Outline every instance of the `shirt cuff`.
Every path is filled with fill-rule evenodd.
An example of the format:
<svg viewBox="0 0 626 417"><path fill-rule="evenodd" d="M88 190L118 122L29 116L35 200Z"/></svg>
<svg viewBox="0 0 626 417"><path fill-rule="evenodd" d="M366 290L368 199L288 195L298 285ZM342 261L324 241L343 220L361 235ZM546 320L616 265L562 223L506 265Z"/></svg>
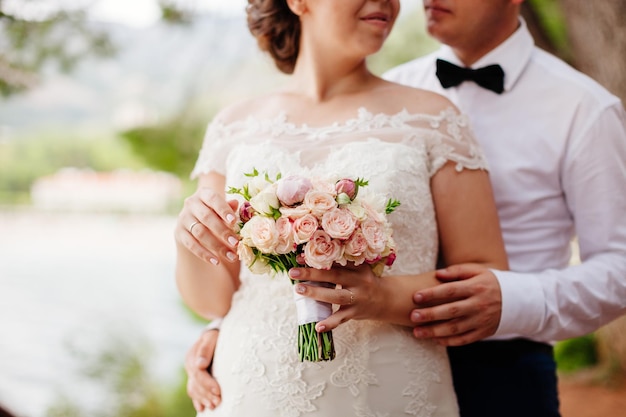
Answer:
<svg viewBox="0 0 626 417"><path fill-rule="evenodd" d="M213 330L219 330L223 319L221 318L215 318L207 325L203 331L204 332L210 331Z"/></svg>
<svg viewBox="0 0 626 417"><path fill-rule="evenodd" d="M527 273L518 273L507 271L492 270L500 285L502 300L502 309L500 323L494 337L502 338L525 337L529 338L540 329L545 318L545 300L543 289L537 278Z"/></svg>

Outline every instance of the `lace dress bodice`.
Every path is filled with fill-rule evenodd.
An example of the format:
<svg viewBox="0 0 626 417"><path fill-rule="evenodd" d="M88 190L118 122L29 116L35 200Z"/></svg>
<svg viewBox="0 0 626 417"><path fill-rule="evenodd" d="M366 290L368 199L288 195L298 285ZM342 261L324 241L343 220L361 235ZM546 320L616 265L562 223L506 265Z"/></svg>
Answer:
<svg viewBox="0 0 626 417"><path fill-rule="evenodd" d="M458 415L445 349L431 342L415 340L408 329L373 321L350 321L333 331L337 356L333 361L317 363L299 362L296 345L297 324L291 284L285 276L255 275L242 266L240 277L242 285L234 295L231 309L223 322L212 370L221 386L223 402L216 410L203 412L207 416L349 416L372 417L395 416L450 417ZM438 115L411 114L405 111L393 115L375 114L361 108L354 119L322 127L291 124L285 114L262 120L252 118L228 124L213 122L209 127L192 177L213 171L225 176L227 186L241 187L248 179L244 174L255 170L268 172L269 176L299 174L313 177L354 178L360 177L369 181L368 189L385 197L401 200L401 206L389 216L397 247L397 260L385 274L401 275L425 272L435 268L438 244L436 220L429 180L448 161L455 162L457 170L486 168L485 161L464 117L449 109Z"/></svg>

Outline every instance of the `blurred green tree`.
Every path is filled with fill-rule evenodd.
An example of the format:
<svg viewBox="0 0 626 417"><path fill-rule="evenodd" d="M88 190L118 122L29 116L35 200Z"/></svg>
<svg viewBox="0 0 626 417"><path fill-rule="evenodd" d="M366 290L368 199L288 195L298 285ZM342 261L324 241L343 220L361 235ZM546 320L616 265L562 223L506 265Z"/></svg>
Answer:
<svg viewBox="0 0 626 417"><path fill-rule="evenodd" d="M65 392L60 392L46 412L46 417L188 417L197 415L186 392L186 374L181 370L178 379L162 387L156 382L151 367L153 351L147 340L136 334L131 338L122 331L110 329L101 350L93 351L70 346L71 353L76 358L79 369L79 376L87 386L94 386L98 388L97 402L88 409L73 396L69 398Z"/></svg>
<svg viewBox="0 0 626 417"><path fill-rule="evenodd" d="M116 49L105 28L87 22L87 9L75 6L51 6L48 0L26 0L9 2L0 0L0 95L7 96L29 89L37 85L41 74L48 65L55 65L63 71L70 71L86 56L110 57L115 54ZM174 24L186 24L192 17L191 10L182 7L176 0L158 0L163 21Z"/></svg>
<svg viewBox="0 0 626 417"><path fill-rule="evenodd" d="M71 70L82 57L90 54L109 56L115 51L105 31L86 26L85 11L81 9L52 9L42 1L34 0L10 3L13 7L9 8L4 1L0 0L0 37L5 41L0 44L0 94L7 96L32 87L37 84L39 74L47 64L56 64L64 71Z"/></svg>
<svg viewBox="0 0 626 417"><path fill-rule="evenodd" d="M182 178L188 177L196 160L204 135L207 120L194 116L192 112L182 111L167 121L158 124L138 127L121 133L122 138L128 143L136 155L144 160L151 168L176 174Z"/></svg>

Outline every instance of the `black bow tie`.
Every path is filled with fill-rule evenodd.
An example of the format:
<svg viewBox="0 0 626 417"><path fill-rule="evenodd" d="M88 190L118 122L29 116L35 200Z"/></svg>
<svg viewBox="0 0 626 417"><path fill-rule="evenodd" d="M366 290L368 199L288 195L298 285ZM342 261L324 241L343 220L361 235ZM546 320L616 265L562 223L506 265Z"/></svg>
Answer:
<svg viewBox="0 0 626 417"><path fill-rule="evenodd" d="M443 88L448 88L459 85L464 81L470 80L481 86L500 95L504 90L504 72L500 65L490 65L479 69L463 68L441 59L437 59L436 64L437 69L436 74Z"/></svg>

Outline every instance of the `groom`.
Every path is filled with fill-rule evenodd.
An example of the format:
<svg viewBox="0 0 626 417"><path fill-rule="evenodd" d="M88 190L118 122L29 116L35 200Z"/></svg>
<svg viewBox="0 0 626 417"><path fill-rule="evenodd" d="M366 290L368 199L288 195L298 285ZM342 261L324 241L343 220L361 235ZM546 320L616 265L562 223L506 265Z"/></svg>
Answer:
<svg viewBox="0 0 626 417"><path fill-rule="evenodd" d="M544 343L586 334L626 312L626 117L621 102L596 83L549 54L537 49L520 15L521 0L423 0L429 34L445 45L434 53L391 70L385 78L445 95L468 115L488 161L511 272L482 270L466 265L452 267L438 275L442 279L463 279L414 294L417 307L410 316L417 325L413 333L419 338L434 338L451 347L449 353L462 416L559 416L557 384L551 347ZM466 295L465 302L430 308L420 308L420 304L446 298L452 290ZM569 267L569 243L574 233L579 241L582 265ZM502 302L495 304L483 295L499 288ZM467 344L494 335L490 340ZM477 69L471 72L456 66Z"/></svg>
<svg viewBox="0 0 626 417"><path fill-rule="evenodd" d="M490 165L490 172L511 268L510 272L481 269L468 265L452 266L438 273L441 280L450 282L412 295L418 308L411 313L416 338L434 338L448 348L462 417L539 416L559 416L556 369L549 342L589 333L626 312L626 115L620 101L596 83L554 57L536 48L519 12L522 0L423 0L429 34L444 45L435 53L400 66L386 74L387 79L444 94L469 116ZM188 353L186 368L189 375L189 392L194 394L220 388L205 370L217 337L214 331L205 333ZM570 239L576 234L580 246L582 265L568 267ZM306 287L306 295L338 304L335 290ZM451 292L464 296L462 300L436 307L421 307L448 297ZM367 290L352 289L366 308ZM340 324L331 317L329 329Z"/></svg>

